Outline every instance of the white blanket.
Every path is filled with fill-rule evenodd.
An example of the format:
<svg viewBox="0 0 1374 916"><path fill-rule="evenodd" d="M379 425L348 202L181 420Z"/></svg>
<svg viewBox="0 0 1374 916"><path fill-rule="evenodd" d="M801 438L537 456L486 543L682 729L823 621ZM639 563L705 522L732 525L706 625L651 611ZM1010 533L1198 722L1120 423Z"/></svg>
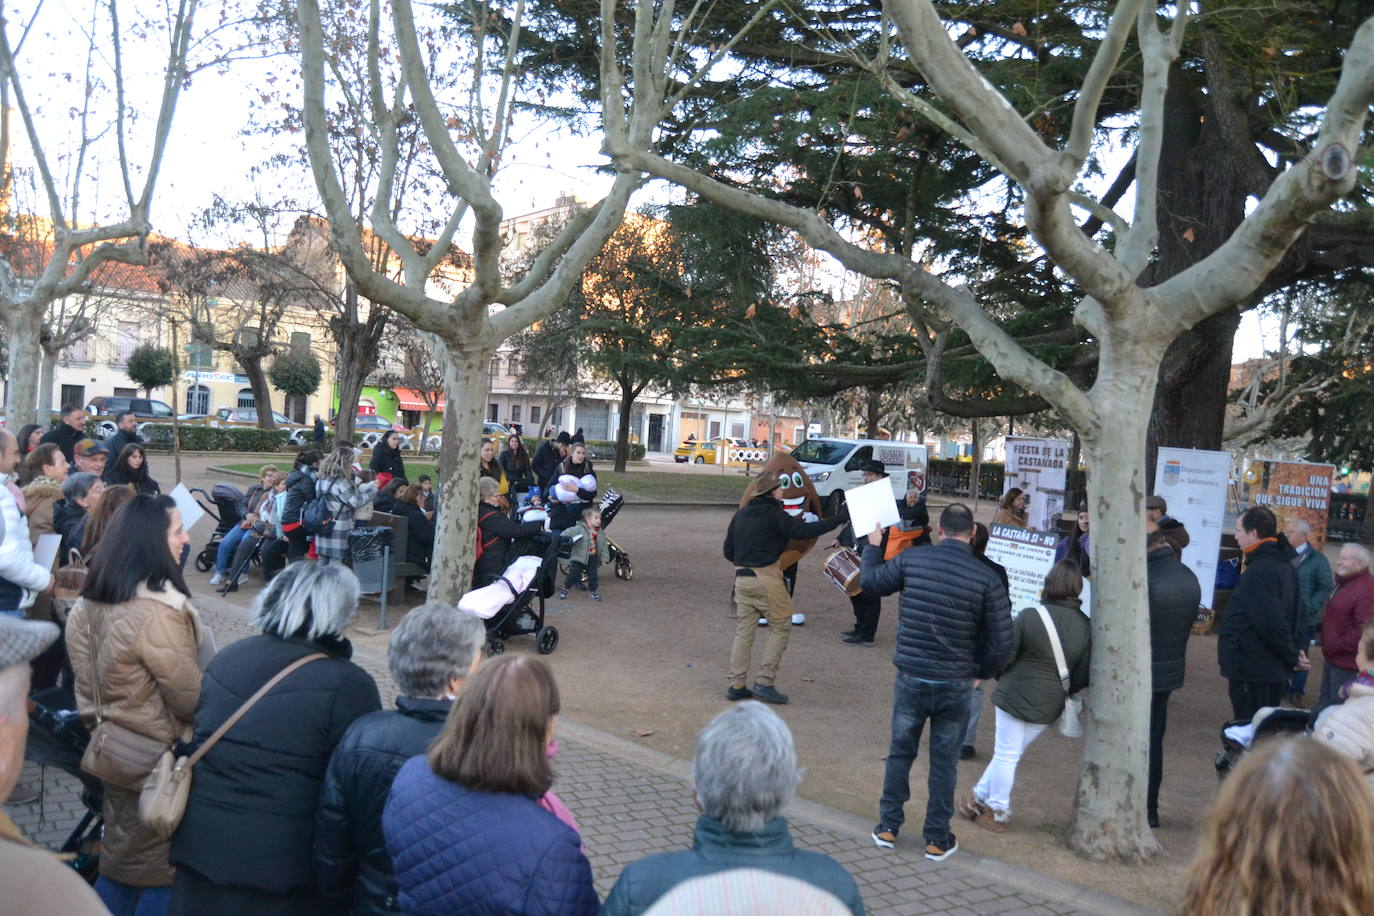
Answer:
<svg viewBox="0 0 1374 916"><path fill-rule="evenodd" d="M467 611L483 619L489 619L511 602L530 585L539 571L542 561L539 556L522 556L507 567L503 574L504 581L499 579L491 584L468 592L462 596L458 604L459 609Z"/></svg>

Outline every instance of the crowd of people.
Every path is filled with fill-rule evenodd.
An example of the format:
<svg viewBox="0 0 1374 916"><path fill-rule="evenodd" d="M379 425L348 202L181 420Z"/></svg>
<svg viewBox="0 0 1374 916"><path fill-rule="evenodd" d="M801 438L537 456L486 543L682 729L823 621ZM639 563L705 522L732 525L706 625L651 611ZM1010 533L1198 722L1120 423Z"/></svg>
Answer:
<svg viewBox="0 0 1374 916"><path fill-rule="evenodd" d="M848 512L807 522L782 508L778 472L763 470L725 535L739 621L728 669L727 708L696 736L691 793L700 812L692 846L626 865L604 902L599 899L576 814L554 791L560 693L551 668L531 655L483 659L484 621L438 602L411 610L390 636L387 663L399 697L384 711L374 678L354 662L346 631L357 610L359 581L344 563L355 515L369 506L405 517L412 562L429 564L435 508L432 481L408 482L396 442L384 438L363 470L351 445L301 451L289 473L267 465L248 494L243 522L219 542L213 582L226 585L258 547L270 578L252 606L253 636L215 650L181 570L189 540L174 502L149 485L144 448L131 427L111 468L64 419L54 437L0 434L0 801L22 801L23 698L38 687L66 684L93 739L90 769L103 785L104 835L94 893L0 818L0 873L8 900L73 913L645 913L761 892L826 913L864 912L858 885L838 861L796 848L783 812L802 776L790 730L767 705L788 702L775 686L794 610L780 563L790 541L812 539L849 523ZM1218 661L1236 720L1250 720L1281 704L1304 706L1309 643L1320 638L1325 662L1310 737L1258 741L1226 781L1207 819L1182 911L1190 916L1231 916L1251 912L1374 913L1374 777L1374 579L1364 547L1344 545L1333 575L1303 523L1255 506L1238 516L1234 534L1246 561L1218 634ZM985 555L989 531L959 502L944 508L933 527L918 493L897 500L901 526L839 535L864 550L849 646L872 646L883 597L899 593L891 731L873 844L897 846L921 735L927 734L928 780L922 843L925 858L942 862L957 851L956 814L995 834L1009 829L1018 764L1038 737L1058 721L1065 730L1090 679L1091 626L1080 599L1092 568L1087 513L1074 518L1034 607L1012 608L1006 572ZM562 596L581 585L598 599L597 565L608 561L594 468L579 437L561 435L528 456L518 436L481 449L476 583L501 574L509 542L547 530L512 513L535 502L573 546ZM1200 585L1179 557L1188 533L1150 496L1144 530L1152 654L1147 821L1158 827L1168 700L1182 685ZM110 752L131 735L193 762L184 814L170 833L147 822L140 775ZM78 596L65 610L31 611L53 595L54 571L34 561L35 532L59 534L80 570ZM975 784L956 801L957 762L972 757L985 682L989 682L995 747ZM751 685L747 675L760 617L769 624L763 663ZM998 507L1004 525L1025 517L1024 493ZM330 519L329 531L309 531L316 502ZM886 477L878 462L863 468L866 482ZM1282 843L1265 840L1275 822L1285 825Z"/></svg>

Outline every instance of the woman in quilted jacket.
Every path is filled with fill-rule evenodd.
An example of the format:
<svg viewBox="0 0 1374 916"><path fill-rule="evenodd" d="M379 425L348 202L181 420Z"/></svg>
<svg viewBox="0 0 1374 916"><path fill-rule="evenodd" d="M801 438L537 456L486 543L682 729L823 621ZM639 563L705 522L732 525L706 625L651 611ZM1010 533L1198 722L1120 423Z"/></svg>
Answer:
<svg viewBox="0 0 1374 916"><path fill-rule="evenodd" d="M1328 707L1318 718L1313 731L1314 738L1353 760L1359 768L1370 790L1374 794L1374 621L1363 628L1356 655L1357 677L1342 688L1343 704Z"/></svg>
<svg viewBox="0 0 1374 916"><path fill-rule="evenodd" d="M398 772L383 814L383 831L393 859L402 912L418 916L446 914L536 916L593 916L599 903L577 830L560 804L543 803L553 782L554 721L560 707L557 685L547 664L535 657L506 655L482 665L469 679L427 755L412 758Z"/></svg>
<svg viewBox="0 0 1374 916"><path fill-rule="evenodd" d="M959 812L994 833L1004 833L1011 814L1010 799L1019 760L1033 741L1062 715L1065 705L1065 693L1049 632L1037 608L1021 609L1014 620L1012 652L998 679L992 698L996 719L994 754L978 783L960 803ZM1082 578L1077 560L1068 559L1057 562L1046 575L1041 599L1057 635L1068 673L1070 694L1088 686L1091 639L1091 623L1081 609Z"/></svg>
<svg viewBox="0 0 1374 916"><path fill-rule="evenodd" d="M78 709L86 726L96 727L97 703L101 719L168 744L188 738L202 680L197 653L203 634L177 559L189 539L171 497L136 495L116 513L92 559L82 593L67 621L66 637L75 676ZM168 842L144 827L138 813L139 792L105 782L103 815L105 824L96 892L115 916L166 913L174 871L168 860Z"/></svg>

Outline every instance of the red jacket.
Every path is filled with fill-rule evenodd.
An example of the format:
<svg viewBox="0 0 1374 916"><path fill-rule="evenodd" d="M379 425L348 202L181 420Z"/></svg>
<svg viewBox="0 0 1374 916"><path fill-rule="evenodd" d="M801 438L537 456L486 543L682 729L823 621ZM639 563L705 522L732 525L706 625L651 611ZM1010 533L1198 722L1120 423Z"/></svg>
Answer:
<svg viewBox="0 0 1374 916"><path fill-rule="evenodd" d="M1362 629L1374 616L1374 575L1367 569L1351 577L1336 576L1336 587L1326 605L1322 625L1322 643L1323 657L1327 664L1349 671L1356 670L1356 655Z"/></svg>

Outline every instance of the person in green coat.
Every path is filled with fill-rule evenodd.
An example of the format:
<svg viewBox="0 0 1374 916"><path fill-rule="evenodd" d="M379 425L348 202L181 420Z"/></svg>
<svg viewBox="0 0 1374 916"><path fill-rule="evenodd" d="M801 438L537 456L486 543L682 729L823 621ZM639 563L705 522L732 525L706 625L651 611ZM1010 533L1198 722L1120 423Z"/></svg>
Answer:
<svg viewBox="0 0 1374 916"><path fill-rule="evenodd" d="M1016 615L1013 627L1013 649L992 696L996 717L994 754L978 783L959 805L960 812L981 826L995 833L1004 833L1011 816L1010 799L1019 760L1033 741L1063 714L1065 695L1049 634L1036 608L1025 608ZM1070 695L1088 686L1092 625L1081 609L1082 576L1076 560L1064 559L1054 565L1046 577L1041 598L1058 635L1069 676Z"/></svg>
<svg viewBox="0 0 1374 916"><path fill-rule="evenodd" d="M1301 518L1289 518L1285 525L1284 532L1290 544L1299 554L1295 561L1302 619L1300 623L1301 646L1305 649L1311 644L1314 634L1320 632L1324 606L1334 587L1334 581L1330 563L1321 551L1310 543L1310 524ZM1294 673L1286 689L1284 699L1295 708L1305 708L1305 689L1309 671L1299 670Z"/></svg>

